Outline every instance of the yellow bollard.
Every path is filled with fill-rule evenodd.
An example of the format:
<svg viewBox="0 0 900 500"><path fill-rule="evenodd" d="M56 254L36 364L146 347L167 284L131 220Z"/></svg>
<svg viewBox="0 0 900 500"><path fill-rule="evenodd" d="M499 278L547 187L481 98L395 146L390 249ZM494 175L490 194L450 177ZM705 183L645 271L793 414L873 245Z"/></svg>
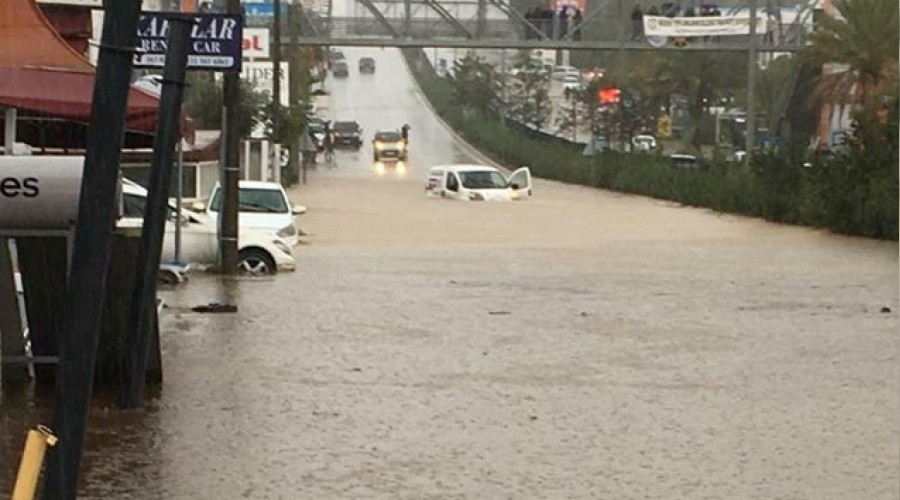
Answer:
<svg viewBox="0 0 900 500"><path fill-rule="evenodd" d="M26 439L25 448L18 473L11 500L33 500L35 495L47 447L55 445L58 440L49 428L41 425L29 431Z"/></svg>

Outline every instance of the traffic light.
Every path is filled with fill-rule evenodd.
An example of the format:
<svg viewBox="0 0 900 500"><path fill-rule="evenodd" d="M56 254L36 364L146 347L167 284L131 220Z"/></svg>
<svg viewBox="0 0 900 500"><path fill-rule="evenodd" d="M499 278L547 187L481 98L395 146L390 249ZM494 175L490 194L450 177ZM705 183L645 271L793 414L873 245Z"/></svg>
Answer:
<svg viewBox="0 0 900 500"><path fill-rule="evenodd" d="M615 87L608 87L602 88L598 91L598 100L600 104L615 104L619 102L621 95L621 90Z"/></svg>

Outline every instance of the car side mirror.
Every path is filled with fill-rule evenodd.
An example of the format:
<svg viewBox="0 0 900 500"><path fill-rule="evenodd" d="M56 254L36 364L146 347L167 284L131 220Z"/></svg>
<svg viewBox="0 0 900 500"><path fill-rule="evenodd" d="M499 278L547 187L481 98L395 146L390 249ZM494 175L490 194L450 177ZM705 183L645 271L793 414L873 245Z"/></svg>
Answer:
<svg viewBox="0 0 900 500"><path fill-rule="evenodd" d="M294 205L292 208L292 214L294 215L298 215L305 214L307 210L308 209L304 206L300 205Z"/></svg>
<svg viewBox="0 0 900 500"><path fill-rule="evenodd" d="M513 190L517 190L521 188L520 187L518 183L513 183L512 182L511 187Z"/></svg>
<svg viewBox="0 0 900 500"><path fill-rule="evenodd" d="M206 207L204 203L200 202L195 202L191 205L191 209L194 211L200 212L204 211Z"/></svg>

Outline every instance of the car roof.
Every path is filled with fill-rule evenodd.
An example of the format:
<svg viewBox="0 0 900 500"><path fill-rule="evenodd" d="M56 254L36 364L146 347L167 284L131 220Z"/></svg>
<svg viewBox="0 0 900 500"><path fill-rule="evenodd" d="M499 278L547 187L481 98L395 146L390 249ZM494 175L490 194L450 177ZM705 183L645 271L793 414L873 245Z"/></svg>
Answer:
<svg viewBox="0 0 900 500"><path fill-rule="evenodd" d="M263 181L241 180L239 183L239 188L259 189L282 190L283 188L280 183Z"/></svg>
<svg viewBox="0 0 900 500"><path fill-rule="evenodd" d="M469 164L453 164L449 165L441 165L436 168L442 168L449 171L462 172L487 171L493 171L500 172L497 168L485 165Z"/></svg>
<svg viewBox="0 0 900 500"><path fill-rule="evenodd" d="M283 188L281 184L277 182L261 181L243 180L239 180L239 189L243 188L252 189L260 189L277 190L281 191ZM221 183L216 181L214 188L221 189Z"/></svg>

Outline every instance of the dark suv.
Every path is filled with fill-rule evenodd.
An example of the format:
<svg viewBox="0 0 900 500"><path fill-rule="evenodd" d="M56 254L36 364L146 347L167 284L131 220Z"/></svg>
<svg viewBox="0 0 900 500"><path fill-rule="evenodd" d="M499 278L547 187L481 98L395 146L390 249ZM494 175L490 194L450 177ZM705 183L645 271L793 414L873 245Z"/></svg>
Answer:
<svg viewBox="0 0 900 500"><path fill-rule="evenodd" d="M358 68L360 73L370 73L370 74L375 72L375 62L374 58L370 57L364 57L359 59Z"/></svg>
<svg viewBox="0 0 900 500"><path fill-rule="evenodd" d="M332 126L333 139L335 147L348 146L358 149L361 147L362 141L361 135L363 131L357 121L336 121Z"/></svg>
<svg viewBox="0 0 900 500"><path fill-rule="evenodd" d="M345 60L340 60L333 63L332 68L332 73L334 77L349 77L349 68Z"/></svg>

